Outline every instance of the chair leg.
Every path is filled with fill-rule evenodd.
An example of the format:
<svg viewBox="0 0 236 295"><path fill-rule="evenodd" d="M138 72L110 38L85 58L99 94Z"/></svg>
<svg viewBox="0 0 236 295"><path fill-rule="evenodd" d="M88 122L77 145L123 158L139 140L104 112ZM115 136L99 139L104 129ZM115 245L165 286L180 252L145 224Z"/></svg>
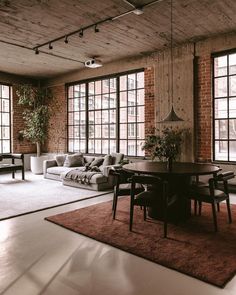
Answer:
<svg viewBox="0 0 236 295"><path fill-rule="evenodd" d="M144 213L144 222L146 219L146 207L145 205L143 209Z"/></svg>
<svg viewBox="0 0 236 295"><path fill-rule="evenodd" d="M117 201L118 197L117 194L114 194L113 203L113 218L114 220L116 215Z"/></svg>
<svg viewBox="0 0 236 295"><path fill-rule="evenodd" d="M197 200L194 200L194 215L197 215Z"/></svg>
<svg viewBox="0 0 236 295"><path fill-rule="evenodd" d="M230 206L230 202L229 197L226 201L228 214L229 223L232 223L231 210Z"/></svg>
<svg viewBox="0 0 236 295"><path fill-rule="evenodd" d="M217 220L216 212L215 203L212 203L212 211L214 223L214 228L216 233L218 231Z"/></svg>
<svg viewBox="0 0 236 295"><path fill-rule="evenodd" d="M133 204L131 204L130 209L130 219L129 230L132 231L133 217L133 212L134 208Z"/></svg>
<svg viewBox="0 0 236 295"><path fill-rule="evenodd" d="M217 203L217 211L220 212L220 205L221 204Z"/></svg>
<svg viewBox="0 0 236 295"><path fill-rule="evenodd" d="M202 202L200 201L198 201L199 210L198 214L200 215L198 216L201 216L202 206Z"/></svg>

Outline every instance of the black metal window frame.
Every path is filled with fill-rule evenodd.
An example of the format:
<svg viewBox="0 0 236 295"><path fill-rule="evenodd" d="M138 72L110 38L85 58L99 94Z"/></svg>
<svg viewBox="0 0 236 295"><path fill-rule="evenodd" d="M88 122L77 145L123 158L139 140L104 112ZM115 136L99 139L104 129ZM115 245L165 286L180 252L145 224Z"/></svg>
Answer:
<svg viewBox="0 0 236 295"><path fill-rule="evenodd" d="M0 81L0 153L4 154L11 153L11 103L12 91L11 86L10 84L2 83ZM2 87L8 87L8 97L4 97L2 89L4 88ZM9 149L5 150L4 149L4 141L7 141L8 143ZM8 123L6 124L3 123L3 117L5 117L3 116L8 117ZM8 103L7 110L5 110L5 108L4 103ZM6 118L5 119L4 121L6 121ZM8 131L5 130L8 129Z"/></svg>
<svg viewBox="0 0 236 295"><path fill-rule="evenodd" d="M127 83L127 87L126 91L131 91L128 87L128 76L134 74L137 80L137 74L144 72L144 68L140 69L104 76L93 78L91 79L73 82L66 85L67 89L67 127L67 133L68 143L67 148L68 152L74 152L78 150L74 148L76 139L71 136L71 130L73 130L73 127L80 127L80 124L72 124L70 114L74 112L71 110L70 103L73 98L70 93L71 87L73 87L84 84L85 86L85 90L86 108L85 112L86 122L86 136L82 138L80 136L78 141L85 140L85 149L82 151L88 154L104 154L112 152L110 148L110 140L114 140L116 147L114 151L119 152L121 151L120 146L120 115L121 110L120 105L120 77L126 76ZM109 89L108 93L101 93L101 97L112 94L110 93L115 94L115 107L111 108L108 104L108 108L94 109L90 110L89 104L92 95L89 92L89 83L95 83L99 81L108 85L109 85ZM110 132L112 131L108 127L108 136L99 138L90 138L90 133L92 125L95 133L95 125L97 125L94 117L94 123L90 123L89 118L90 113L97 111L109 111L109 122L105 123L101 123L101 128L105 125L110 127L115 128L115 136L111 137ZM129 140L128 135L128 124L127 127L127 142L126 155L129 156L139 157L138 152L137 144L142 141L144 141L144 138L137 138L138 135L137 124L145 124L144 120L139 122L138 121L137 115L139 107L143 107L143 111L145 107L144 103L141 105L137 105L137 90L144 90L144 84L142 88L137 88L132 89L136 93L135 100L136 105L132 107L135 108L136 120L131 124L136 124L135 128L136 134L135 138ZM96 140L107 141L108 139L109 145L108 150L105 151L101 150L101 153L92 150L89 145L89 140ZM135 142L135 154L131 156L128 152L129 142ZM116 111L115 112L116 119L114 124L110 122L110 110ZM116 85L116 91L111 93L110 87L114 85L114 80ZM80 143L77 142L77 146L80 150ZM129 107L127 102L127 117ZM107 81L113 81L109 83ZM142 157L144 155L139 155Z"/></svg>
<svg viewBox="0 0 236 295"><path fill-rule="evenodd" d="M230 120L236 120L236 116L232 118L229 114L230 110L229 106L229 102L231 98L236 98L236 95L230 95L230 85L229 83L230 77L236 76L236 72L235 74L230 74L229 67L229 56L233 54L236 54L236 49L232 49L234 50L230 50L222 52L212 54L212 94L213 118L213 143L212 141L213 147L213 160L214 162L223 163L236 163L236 160L230 160L230 142L235 142L236 144L236 138L234 139L230 138ZM227 59L227 67L226 74L224 75L215 76L215 59L220 57L224 57L224 55ZM216 97L215 92L215 83L216 79L220 79L221 78L226 78L227 80L227 94L226 96L222 96ZM216 101L222 99L228 100L227 101L227 111L226 109L227 115L223 118L216 118L215 114L216 102ZM220 142L225 143L227 143L227 159L225 160L216 158L216 150L215 145L217 141L220 145ZM216 133L216 122L219 122L223 120L226 121L227 131L227 138L220 138L220 134L219 138L217 138Z"/></svg>

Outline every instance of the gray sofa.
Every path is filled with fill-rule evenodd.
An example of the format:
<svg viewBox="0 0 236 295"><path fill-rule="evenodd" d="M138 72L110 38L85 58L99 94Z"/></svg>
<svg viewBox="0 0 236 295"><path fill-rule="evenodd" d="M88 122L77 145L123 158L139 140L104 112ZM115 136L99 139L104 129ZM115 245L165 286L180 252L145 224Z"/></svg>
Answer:
<svg viewBox="0 0 236 295"><path fill-rule="evenodd" d="M82 155L82 163L75 161L72 165L68 165L67 161L67 157L73 157L73 155L68 155L64 154L55 156L55 159L48 160L44 161L44 178L53 180L62 181L63 185L89 189L99 191L108 189L113 188L114 184L113 176L109 174L110 169L114 167L120 167L123 159L124 155L120 153L112 153L111 155L101 156L92 156ZM92 163L99 164L98 166L94 167ZM92 169L87 171L86 170L92 167ZM96 168L96 171L92 170L94 168ZM77 162L80 165L76 166ZM76 155L80 155L82 154L74 154ZM85 181L83 180L87 177Z"/></svg>

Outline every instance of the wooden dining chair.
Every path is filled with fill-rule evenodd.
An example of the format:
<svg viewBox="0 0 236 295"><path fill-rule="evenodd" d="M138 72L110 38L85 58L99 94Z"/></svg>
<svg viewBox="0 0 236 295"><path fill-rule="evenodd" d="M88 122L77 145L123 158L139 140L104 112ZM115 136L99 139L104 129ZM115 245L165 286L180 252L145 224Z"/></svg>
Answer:
<svg viewBox="0 0 236 295"><path fill-rule="evenodd" d="M113 215L113 219L115 219L118 199L121 196L130 196L131 192L131 177L135 174L125 170L122 168L115 168L117 169L113 169L109 172L114 176L115 182L114 191L112 207ZM141 185L140 185L136 187L135 192L135 193L139 193L143 191L144 191L144 187Z"/></svg>
<svg viewBox="0 0 236 295"><path fill-rule="evenodd" d="M146 220L146 215L147 207L151 207L156 205L157 198L161 198L163 206L162 207L163 212L164 230L164 237L167 237L167 214L168 208L172 203L173 197L171 203L168 194L168 182L164 181L158 177L150 176L142 176L134 175L131 179L131 188L130 211L130 217L129 230L132 231L133 220L134 206L143 206L144 220ZM137 194L136 189L137 185L143 185L146 187L145 191L141 192Z"/></svg>
<svg viewBox="0 0 236 295"><path fill-rule="evenodd" d="M198 202L199 206L199 215L201 215L202 205L203 202L211 204L214 223L214 227L215 231L218 231L216 208L222 201L226 201L229 223L233 222L232 221L230 206L230 202L228 188L228 180L232 179L235 177L234 172L230 171L226 172L224 172L214 177L209 179L209 186L207 187L196 187L195 189L191 189L190 195L190 199L194 200L194 201ZM220 182L221 183L223 184L223 188L221 190L219 187ZM218 209L219 211L219 206Z"/></svg>

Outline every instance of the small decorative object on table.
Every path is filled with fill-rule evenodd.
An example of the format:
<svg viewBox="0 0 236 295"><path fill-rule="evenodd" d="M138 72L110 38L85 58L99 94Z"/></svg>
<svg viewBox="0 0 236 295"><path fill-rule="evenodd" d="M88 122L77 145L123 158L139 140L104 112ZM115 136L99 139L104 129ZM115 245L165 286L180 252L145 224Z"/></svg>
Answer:
<svg viewBox="0 0 236 295"><path fill-rule="evenodd" d="M161 132L157 129L155 129L153 133L147 136L143 145L142 149L145 150L150 153L153 161L156 157L161 161L166 160L167 162L167 167L170 172L172 170L173 162L174 161L178 158L181 152L181 147L183 140L184 134L188 131L187 129L183 129L171 128L165 127Z"/></svg>

